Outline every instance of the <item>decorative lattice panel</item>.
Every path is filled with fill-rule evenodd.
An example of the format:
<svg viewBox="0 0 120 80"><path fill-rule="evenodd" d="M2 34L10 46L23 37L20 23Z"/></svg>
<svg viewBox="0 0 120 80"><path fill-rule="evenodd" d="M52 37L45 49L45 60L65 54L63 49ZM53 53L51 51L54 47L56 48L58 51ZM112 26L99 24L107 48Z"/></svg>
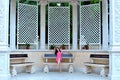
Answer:
<svg viewBox="0 0 120 80"><path fill-rule="evenodd" d="M48 22L49 20L48 25L48 44L51 45L51 44L60 45L65 44L66 45L70 45L70 8L68 7L51 7L49 6L48 16L49 14L48 18Z"/></svg>
<svg viewBox="0 0 120 80"><path fill-rule="evenodd" d="M37 44L38 42L38 6L34 5L30 5L21 3L18 3L18 21L17 25L18 23L17 30L17 44L27 44L25 43L33 44Z"/></svg>
<svg viewBox="0 0 120 80"><path fill-rule="evenodd" d="M92 49L99 49L101 44L101 17L100 4L93 4L89 5L83 5L81 6L80 15L80 25L81 23L80 32L80 45L82 49L83 45L89 44L89 47Z"/></svg>

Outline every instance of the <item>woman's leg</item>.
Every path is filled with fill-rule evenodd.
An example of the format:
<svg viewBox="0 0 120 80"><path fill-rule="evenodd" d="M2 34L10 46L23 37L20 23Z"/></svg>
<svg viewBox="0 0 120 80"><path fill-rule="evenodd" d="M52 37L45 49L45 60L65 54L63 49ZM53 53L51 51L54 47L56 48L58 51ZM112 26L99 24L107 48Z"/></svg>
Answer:
<svg viewBox="0 0 120 80"><path fill-rule="evenodd" d="M61 67L61 62L60 60L59 67L60 72L62 72Z"/></svg>
<svg viewBox="0 0 120 80"><path fill-rule="evenodd" d="M61 73L61 62L59 57L58 62L59 70Z"/></svg>

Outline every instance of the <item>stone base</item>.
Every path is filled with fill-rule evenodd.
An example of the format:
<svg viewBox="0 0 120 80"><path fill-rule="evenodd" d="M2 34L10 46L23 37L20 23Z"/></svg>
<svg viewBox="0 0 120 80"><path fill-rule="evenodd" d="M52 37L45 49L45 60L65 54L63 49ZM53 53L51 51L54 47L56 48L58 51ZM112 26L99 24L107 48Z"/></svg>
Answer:
<svg viewBox="0 0 120 80"><path fill-rule="evenodd" d="M110 78L110 80L120 80L120 75L114 75L113 77L113 74Z"/></svg>
<svg viewBox="0 0 120 80"><path fill-rule="evenodd" d="M10 76L11 78L10 74L1 74L0 77L0 79L5 80L10 80Z"/></svg>

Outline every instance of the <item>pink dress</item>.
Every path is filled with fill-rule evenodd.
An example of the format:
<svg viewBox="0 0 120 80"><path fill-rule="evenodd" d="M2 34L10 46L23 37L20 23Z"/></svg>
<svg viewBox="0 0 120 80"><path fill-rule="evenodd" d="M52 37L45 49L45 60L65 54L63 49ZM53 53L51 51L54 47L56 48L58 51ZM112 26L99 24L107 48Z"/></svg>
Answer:
<svg viewBox="0 0 120 80"><path fill-rule="evenodd" d="M57 52L56 61L58 63L62 61L62 53L61 52ZM60 61L59 62L59 60L60 60Z"/></svg>

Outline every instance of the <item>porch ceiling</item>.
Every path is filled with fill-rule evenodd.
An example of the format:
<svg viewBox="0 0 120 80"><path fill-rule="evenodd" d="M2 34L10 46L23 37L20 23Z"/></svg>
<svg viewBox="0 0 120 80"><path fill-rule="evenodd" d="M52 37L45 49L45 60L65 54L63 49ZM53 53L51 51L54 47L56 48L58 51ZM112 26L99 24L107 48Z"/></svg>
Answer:
<svg viewBox="0 0 120 80"><path fill-rule="evenodd" d="M56 2L63 2L76 1L91 1L89 0L29 0L32 1L43 1Z"/></svg>

